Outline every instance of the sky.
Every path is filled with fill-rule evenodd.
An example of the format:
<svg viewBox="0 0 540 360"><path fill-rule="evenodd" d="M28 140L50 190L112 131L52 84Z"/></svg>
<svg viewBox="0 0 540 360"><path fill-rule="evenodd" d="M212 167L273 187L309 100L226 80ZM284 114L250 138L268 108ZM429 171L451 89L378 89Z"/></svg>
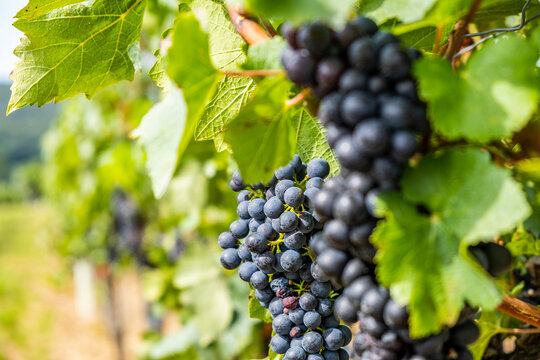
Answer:
<svg viewBox="0 0 540 360"><path fill-rule="evenodd" d="M9 79L9 74L18 58L13 53L13 51L18 44L19 40L22 36L22 33L12 26L15 19L13 18L16 13L27 4L28 0L0 0L0 83L12 83Z"/></svg>

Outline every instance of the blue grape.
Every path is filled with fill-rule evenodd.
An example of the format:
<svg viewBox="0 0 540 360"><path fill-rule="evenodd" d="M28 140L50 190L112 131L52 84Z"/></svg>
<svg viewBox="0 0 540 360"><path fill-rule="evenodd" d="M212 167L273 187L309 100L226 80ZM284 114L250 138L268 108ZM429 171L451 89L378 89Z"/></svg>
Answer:
<svg viewBox="0 0 540 360"><path fill-rule="evenodd" d="M302 341L302 346L304 350L308 353L317 353L322 349L323 345L323 338L320 333L314 332L312 331L305 334Z"/></svg>
<svg viewBox="0 0 540 360"><path fill-rule="evenodd" d="M294 208L298 207L299 206L303 203L303 193L301 189L297 187L294 186L287 189L284 194L284 200L286 204Z"/></svg>
<svg viewBox="0 0 540 360"><path fill-rule="evenodd" d="M251 285L256 289L260 289L261 290L269 286L269 279L267 275L263 272L259 270L258 270L251 276L250 281Z"/></svg>
<svg viewBox="0 0 540 360"><path fill-rule="evenodd" d="M236 249L232 248L228 248L223 251L220 257L220 261L222 265L225 269L231 270L236 268L240 265L241 261L240 257L238 256L238 252Z"/></svg>
<svg viewBox="0 0 540 360"><path fill-rule="evenodd" d="M274 174L277 179L280 180L284 180L286 179L293 180L295 171L291 165L286 165L288 166L281 167L277 170L276 170Z"/></svg>
<svg viewBox="0 0 540 360"><path fill-rule="evenodd" d="M308 188L304 193L304 205L309 209L313 209L314 207L314 201L316 196L319 192L319 188Z"/></svg>
<svg viewBox="0 0 540 360"><path fill-rule="evenodd" d="M307 360L325 360L325 359L322 355L318 354L309 354L307 358Z"/></svg>
<svg viewBox="0 0 540 360"><path fill-rule="evenodd" d="M254 293L255 297L261 304L262 305L264 303L268 303L264 307L268 308L270 302L273 298L275 295L272 290L268 287L267 287L263 289L255 289Z"/></svg>
<svg viewBox="0 0 540 360"><path fill-rule="evenodd" d="M299 222L298 224L298 228L302 233L307 234L313 231L314 227L314 221L313 217L311 213L307 211L303 211L305 212L300 213L298 217Z"/></svg>
<svg viewBox="0 0 540 360"><path fill-rule="evenodd" d="M325 360L340 360L338 352L329 350L323 350L324 351L320 354L324 357Z"/></svg>
<svg viewBox="0 0 540 360"><path fill-rule="evenodd" d="M302 265L303 260L299 252L298 252L294 250L288 250L284 252L283 253L280 260L281 265L285 271L290 272L294 272L298 270Z"/></svg>
<svg viewBox="0 0 540 360"><path fill-rule="evenodd" d="M339 320L333 315L328 315L330 316L327 316L322 319L322 323L324 328L335 328L339 326L340 324Z"/></svg>
<svg viewBox="0 0 540 360"><path fill-rule="evenodd" d="M287 212L282 213L279 218L280 222L280 226L283 231L285 232L289 232L294 230L298 225L298 221L299 221L297 216L294 212L290 211L285 211Z"/></svg>
<svg viewBox="0 0 540 360"><path fill-rule="evenodd" d="M273 330L278 334L283 336L287 336L289 333L293 325L288 315L284 314L280 314L273 319L272 326Z"/></svg>
<svg viewBox="0 0 540 360"><path fill-rule="evenodd" d="M305 313L303 320L304 325L310 329L315 329L321 325L322 319L320 314L315 311L309 311Z"/></svg>
<svg viewBox="0 0 540 360"><path fill-rule="evenodd" d="M244 281L249 282L253 274L258 271L258 270L257 266L252 262L248 261L240 265L239 269L238 270L239 277Z"/></svg>
<svg viewBox="0 0 540 360"><path fill-rule="evenodd" d="M252 256L251 253L245 244L241 244L238 248L238 254L241 259L245 261L250 261L252 260Z"/></svg>
<svg viewBox="0 0 540 360"><path fill-rule="evenodd" d="M257 231L259 227L260 226L265 223L264 220L261 220L252 218L249 222L249 229L251 233L257 232Z"/></svg>
<svg viewBox="0 0 540 360"><path fill-rule="evenodd" d="M289 284L289 280L283 277L274 277L271 282L271 287L274 292L278 292L276 291L280 288L287 287Z"/></svg>
<svg viewBox="0 0 540 360"><path fill-rule="evenodd" d="M298 155L294 153L293 158L289 165L292 167L295 172L298 172L302 170L302 161Z"/></svg>
<svg viewBox="0 0 540 360"><path fill-rule="evenodd" d="M294 231L296 232L291 232L286 234L283 239L284 243L289 249L294 250L299 250L303 248L303 247L306 243L306 235L299 231Z"/></svg>
<svg viewBox="0 0 540 360"><path fill-rule="evenodd" d="M348 326L341 325L337 327L343 334L344 338L344 342L342 346L346 346L347 345L351 342L352 338L352 333Z"/></svg>
<svg viewBox="0 0 540 360"><path fill-rule="evenodd" d="M273 272L276 259L274 254L269 251L267 251L259 255L255 261L254 259L254 262L259 269L264 272L268 274Z"/></svg>
<svg viewBox="0 0 540 360"><path fill-rule="evenodd" d="M326 298L320 298L318 302L317 308L317 312L321 314L321 316L327 316L332 314L333 312L333 302Z"/></svg>
<svg viewBox="0 0 540 360"><path fill-rule="evenodd" d="M268 247L268 243L267 241L261 234L257 233L252 233L246 238L245 243L248 249L252 252L259 253L263 253Z"/></svg>
<svg viewBox="0 0 540 360"><path fill-rule="evenodd" d="M305 352L302 347L297 346L295 346L288 349L283 358L283 360L305 360L307 356Z"/></svg>
<svg viewBox="0 0 540 360"><path fill-rule="evenodd" d="M248 235L249 231L248 221L244 220L237 220L233 222L232 222L229 229L234 238L238 239L242 239Z"/></svg>
<svg viewBox="0 0 540 360"><path fill-rule="evenodd" d="M249 201L251 196L251 192L248 190L243 190L239 192L237 196L237 200L238 204L244 201Z"/></svg>
<svg viewBox="0 0 540 360"><path fill-rule="evenodd" d="M248 207L250 203L250 201L243 201L237 205L237 213L240 218L243 219L249 220L251 217L248 211Z"/></svg>
<svg viewBox="0 0 540 360"><path fill-rule="evenodd" d="M336 351L340 349L344 344L345 342L345 338L341 330L340 330L336 328L332 328L325 330L323 333L324 344L325 348L329 350Z"/></svg>
<svg viewBox="0 0 540 360"><path fill-rule="evenodd" d="M260 198L255 198L249 202L248 210L249 214L252 218L260 220L264 220L265 218L264 210L264 206L266 202L264 199Z"/></svg>
<svg viewBox="0 0 540 360"><path fill-rule="evenodd" d="M327 161L319 158L320 159L315 159L311 161L307 164L307 174L310 178L314 178L318 177L323 179L327 177L329 175L330 171L330 167Z"/></svg>
<svg viewBox="0 0 540 360"><path fill-rule="evenodd" d="M282 299L276 297L271 300L271 301L269 305L269 310L273 318L283 313L284 310L283 303Z"/></svg>
<svg viewBox="0 0 540 360"><path fill-rule="evenodd" d="M318 302L316 297L313 294L309 293L303 293L299 298L299 302L298 300L299 305L303 310L308 311L314 310L316 307Z"/></svg>
<svg viewBox="0 0 540 360"><path fill-rule="evenodd" d="M298 307L289 311L289 317L292 322L297 325L301 325L303 324L303 320L305 313L306 312L302 309Z"/></svg>
<svg viewBox="0 0 540 360"><path fill-rule="evenodd" d="M289 348L289 340L286 336L282 336L282 335L277 334L272 337L272 338L270 342L270 349L277 354L285 354L286 352Z"/></svg>
<svg viewBox="0 0 540 360"><path fill-rule="evenodd" d="M313 295L318 296L316 297L324 298L328 297L332 289L330 282L320 282L316 281L311 284L310 288Z"/></svg>
<svg viewBox="0 0 540 360"><path fill-rule="evenodd" d="M314 279L311 273L311 264L309 263L304 263L300 269L298 271L300 277L302 281L304 281L308 283L310 283L315 280Z"/></svg>
<svg viewBox="0 0 540 360"><path fill-rule="evenodd" d="M349 353L344 349L340 349L338 350L339 360L349 360L350 358Z"/></svg>
<svg viewBox="0 0 540 360"><path fill-rule="evenodd" d="M296 337L291 339L290 345L291 349L293 347L298 347L302 348L303 334L302 336Z"/></svg>
<svg viewBox="0 0 540 360"><path fill-rule="evenodd" d="M264 213L268 218L275 219L279 217L283 212L284 208L283 204L280 199L276 196L271 198L265 203L264 208Z"/></svg>
<svg viewBox="0 0 540 360"><path fill-rule="evenodd" d="M219 246L223 249L232 248L236 247L237 243L236 239L233 236L230 232L224 232L220 234L218 238L218 242Z"/></svg>
<svg viewBox="0 0 540 360"><path fill-rule="evenodd" d="M322 186L324 182L322 178L318 177L311 177L306 183L306 190L311 188L315 188L320 189Z"/></svg>
<svg viewBox="0 0 540 360"><path fill-rule="evenodd" d="M279 200L283 202L284 202L284 195L287 189L294 186L294 182L291 180L286 179L281 181L276 184L275 189L275 193Z"/></svg>

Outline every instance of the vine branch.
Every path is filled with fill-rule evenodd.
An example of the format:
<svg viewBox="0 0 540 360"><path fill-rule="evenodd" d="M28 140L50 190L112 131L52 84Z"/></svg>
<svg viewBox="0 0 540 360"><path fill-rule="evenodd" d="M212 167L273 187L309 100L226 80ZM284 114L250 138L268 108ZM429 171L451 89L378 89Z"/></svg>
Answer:
<svg viewBox="0 0 540 360"><path fill-rule="evenodd" d="M497 309L502 312L521 321L525 322L540 329L540 308L536 307L518 299L505 294L503 297L501 304L498 305Z"/></svg>
<svg viewBox="0 0 540 360"><path fill-rule="evenodd" d="M482 1L483 0L474 0L464 20L459 22L455 31L450 37L449 45L447 50L445 54L446 59L452 62L452 65L454 65L454 55L458 52L461 47L467 31L468 26L472 21Z"/></svg>
<svg viewBox="0 0 540 360"><path fill-rule="evenodd" d="M299 104L309 96L310 92L310 90L309 89L305 89L292 98L286 101L286 106L291 107L295 106Z"/></svg>
<svg viewBox="0 0 540 360"><path fill-rule="evenodd" d="M253 45L264 42L270 38L270 37L260 25L256 22L247 18L243 15L241 13L238 7L230 4L228 4L227 7L232 23L236 31L249 45Z"/></svg>

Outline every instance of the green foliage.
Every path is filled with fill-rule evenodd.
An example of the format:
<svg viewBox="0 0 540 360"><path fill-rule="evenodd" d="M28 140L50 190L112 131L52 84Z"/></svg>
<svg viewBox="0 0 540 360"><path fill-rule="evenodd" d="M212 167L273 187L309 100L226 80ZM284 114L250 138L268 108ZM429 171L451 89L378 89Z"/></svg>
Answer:
<svg viewBox="0 0 540 360"><path fill-rule="evenodd" d="M289 108L285 107L285 103L289 90L289 83L280 77L265 79L258 87L254 97L243 110L232 122L225 136L225 140L230 146L243 178L246 183L252 184L271 179L274 170L287 164L293 156L295 147L293 133L289 119L294 112Z"/></svg>
<svg viewBox="0 0 540 360"><path fill-rule="evenodd" d="M80 4L68 6L55 10L46 7L29 18L23 17L13 24L26 35L21 44L14 52L21 60L16 66L11 77L14 82L12 88L12 97L7 109L8 113L27 105L37 104L41 106L53 100L61 101L80 93L84 93L90 97L103 88L125 79L132 80L134 75L134 66L129 53L130 47L139 39L145 0L124 0L113 3L103 0L97 0L89 6ZM55 5L62 6L71 1L55 1Z"/></svg>
<svg viewBox="0 0 540 360"><path fill-rule="evenodd" d="M506 244L506 246L514 256L525 255L532 256L536 256L540 255L540 240L530 233L525 231L519 231L514 233L510 242Z"/></svg>
<svg viewBox="0 0 540 360"><path fill-rule="evenodd" d="M463 138L472 141L486 142L501 137L507 137L525 125L537 107L539 98L538 79L535 68L538 53L529 41L515 36L510 36L496 43L492 42L476 53L462 70L456 76L448 63L436 58L425 58L418 63L416 72L419 79L421 95L427 100L429 113L434 129L450 139Z"/></svg>
<svg viewBox="0 0 540 360"><path fill-rule="evenodd" d="M252 290L249 296L249 314L250 318L260 320L266 323L272 323L272 317L268 309L264 308L260 303L254 296L254 291Z"/></svg>
<svg viewBox="0 0 540 360"><path fill-rule="evenodd" d="M283 68L281 61L281 54L287 43L280 37L275 37L266 41L249 47L247 55L247 61L241 66L247 70L261 69L270 70L274 69L278 70Z"/></svg>
<svg viewBox="0 0 540 360"><path fill-rule="evenodd" d="M508 172L491 164L488 154L476 149L451 149L441 154L428 156L421 161L417 168L407 171L402 179L403 195L395 193L382 196L382 213L387 219L378 225L372 239L379 249L377 272L378 277L383 284L390 286L392 294L397 300L410 305L411 321L411 331L414 336L422 336L436 331L444 324L455 322L465 301L474 306L480 306L485 309L493 309L498 303L501 295L495 284L472 258L467 253L467 246L481 241L485 241L496 235L510 230L529 216L530 210L520 186L509 176ZM430 213L429 217L419 212L414 205L424 205Z"/></svg>

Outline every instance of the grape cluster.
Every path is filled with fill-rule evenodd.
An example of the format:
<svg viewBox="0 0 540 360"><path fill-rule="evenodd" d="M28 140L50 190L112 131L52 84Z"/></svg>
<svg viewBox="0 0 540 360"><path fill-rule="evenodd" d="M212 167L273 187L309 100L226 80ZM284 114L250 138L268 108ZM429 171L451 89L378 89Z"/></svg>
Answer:
<svg viewBox="0 0 540 360"><path fill-rule="evenodd" d="M220 247L224 249L220 258L222 266L227 269L238 269L239 277L254 287L254 295L263 307L268 308L273 319L272 326L274 333L269 346L276 354L284 354L283 360L348 360L350 355L342 348L352 340L352 334L348 327L341 325L333 314L334 300L341 291L329 281L312 275L313 263L308 245L313 237L320 236L321 224L312 211L313 202L330 171L329 163L322 159L314 159L306 165L296 154L291 163L275 171L274 176L268 184L245 185L238 171L234 173L230 186L237 193L237 212L239 219L231 223L229 230L220 234L218 240Z"/></svg>
<svg viewBox="0 0 540 360"><path fill-rule="evenodd" d="M342 166L342 174L325 182L313 200L314 214L324 225L323 231L311 238L310 249L316 260L312 266L312 275L320 281L330 280L335 286L343 287L343 292L334 303L334 314L346 323L359 322L360 330L354 341L355 358L368 360L421 359L472 359L466 346L478 339L479 329L470 317L465 317L453 328L422 339L413 339L409 336L408 309L394 302L386 288L379 285L374 274L373 258L376 251L368 240L378 220L375 211L375 197L382 192L397 188L402 170L419 148L419 136L428 128L424 104L418 99L416 83L411 74L412 65L418 54L415 50L403 48L396 37L391 34L379 31L375 23L365 17L358 17L337 32L318 22L305 25L297 29L287 25L283 29L283 35L290 46L283 52L282 61L288 77L298 85L309 87L321 101L318 116L327 130L327 137Z"/></svg>

